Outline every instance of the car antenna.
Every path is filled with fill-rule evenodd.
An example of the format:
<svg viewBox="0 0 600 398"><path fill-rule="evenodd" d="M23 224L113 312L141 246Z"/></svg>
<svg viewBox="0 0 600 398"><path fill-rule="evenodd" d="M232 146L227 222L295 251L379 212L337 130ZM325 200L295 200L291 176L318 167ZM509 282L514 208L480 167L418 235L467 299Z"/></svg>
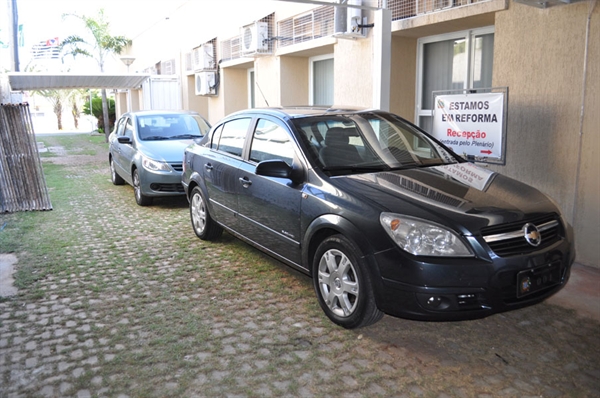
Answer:
<svg viewBox="0 0 600 398"><path fill-rule="evenodd" d="M261 94L268 108L270 106L267 100L258 83L258 81L255 82L255 83Z"/></svg>

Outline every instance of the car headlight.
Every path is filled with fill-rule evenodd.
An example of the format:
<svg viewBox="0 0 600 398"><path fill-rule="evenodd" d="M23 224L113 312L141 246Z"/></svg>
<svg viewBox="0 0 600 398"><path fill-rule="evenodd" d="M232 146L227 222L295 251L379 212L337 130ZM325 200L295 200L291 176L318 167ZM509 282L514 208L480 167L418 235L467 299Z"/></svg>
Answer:
<svg viewBox="0 0 600 398"><path fill-rule="evenodd" d="M398 245L402 249L414 255L427 256L444 256L457 257L472 256L471 250L467 247L456 233L440 225L416 218L397 214L383 212L380 216L380 221L385 230Z"/></svg>
<svg viewBox="0 0 600 398"><path fill-rule="evenodd" d="M153 160L145 157L143 157L142 160L142 166L146 169L150 171L171 171L170 167L167 163Z"/></svg>

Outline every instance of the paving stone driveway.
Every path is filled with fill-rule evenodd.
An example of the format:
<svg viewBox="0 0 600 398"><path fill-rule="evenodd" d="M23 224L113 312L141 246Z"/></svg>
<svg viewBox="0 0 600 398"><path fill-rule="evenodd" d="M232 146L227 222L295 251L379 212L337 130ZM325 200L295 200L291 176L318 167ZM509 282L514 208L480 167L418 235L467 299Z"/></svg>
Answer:
<svg viewBox="0 0 600 398"><path fill-rule="evenodd" d="M53 163L52 172L63 173L74 189L67 200L53 200L54 211L27 215L29 221L40 244L48 244L47 256L25 248L15 254L18 267L30 267L43 277L13 298L0 300L0 397L145 397L149 396L224 397L334 396L339 397L496 397L600 397L600 324L548 303L479 320L464 322L428 323L385 317L372 327L348 332L330 323L319 309L310 280L227 235L215 243L200 242L191 231L186 200L161 200L147 209L135 205L131 188L110 185L105 146L100 145L96 156L66 154L45 160L45 164ZM21 215L0 215L6 234ZM56 191L49 178L51 194Z"/></svg>

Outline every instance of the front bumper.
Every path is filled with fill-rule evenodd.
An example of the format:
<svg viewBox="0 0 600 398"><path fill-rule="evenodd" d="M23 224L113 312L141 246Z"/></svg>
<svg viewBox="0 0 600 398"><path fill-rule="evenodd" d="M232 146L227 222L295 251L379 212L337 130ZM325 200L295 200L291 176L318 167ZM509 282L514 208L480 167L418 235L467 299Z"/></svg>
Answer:
<svg viewBox="0 0 600 398"><path fill-rule="evenodd" d="M182 173L178 171L164 172L155 172L147 170L142 167L140 167L141 190L143 195L151 197L170 196L176 196L185 195L184 187L181 182Z"/></svg>
<svg viewBox="0 0 600 398"><path fill-rule="evenodd" d="M378 308L389 315L412 319L440 321L462 320L480 318L493 314L532 305L540 302L562 289L569 279L571 266L575 257L572 241L563 239L551 247L539 252L528 255L504 258L496 257L489 261L475 258L446 260L428 257L429 261L416 261L414 256L410 260L403 256L399 262L399 249L392 249L376 254L372 257L373 264L380 273L375 291Z"/></svg>

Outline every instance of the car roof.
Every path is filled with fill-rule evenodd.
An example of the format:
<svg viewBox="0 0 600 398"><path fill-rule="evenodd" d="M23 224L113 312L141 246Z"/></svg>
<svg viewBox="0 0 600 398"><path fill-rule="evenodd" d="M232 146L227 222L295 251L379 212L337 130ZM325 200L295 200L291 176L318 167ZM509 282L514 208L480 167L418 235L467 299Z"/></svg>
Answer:
<svg viewBox="0 0 600 398"><path fill-rule="evenodd" d="M230 117L248 114L268 114L285 118L296 118L337 114L356 114L368 111L377 111L373 109L344 106L334 106L330 107L322 106L290 106L286 107L278 107L256 108L248 109L236 112L228 116Z"/></svg>
<svg viewBox="0 0 600 398"><path fill-rule="evenodd" d="M144 116L161 115L165 115L188 114L197 114L199 113L195 111L185 110L138 110L140 111L135 111L127 112L127 114L135 116Z"/></svg>

